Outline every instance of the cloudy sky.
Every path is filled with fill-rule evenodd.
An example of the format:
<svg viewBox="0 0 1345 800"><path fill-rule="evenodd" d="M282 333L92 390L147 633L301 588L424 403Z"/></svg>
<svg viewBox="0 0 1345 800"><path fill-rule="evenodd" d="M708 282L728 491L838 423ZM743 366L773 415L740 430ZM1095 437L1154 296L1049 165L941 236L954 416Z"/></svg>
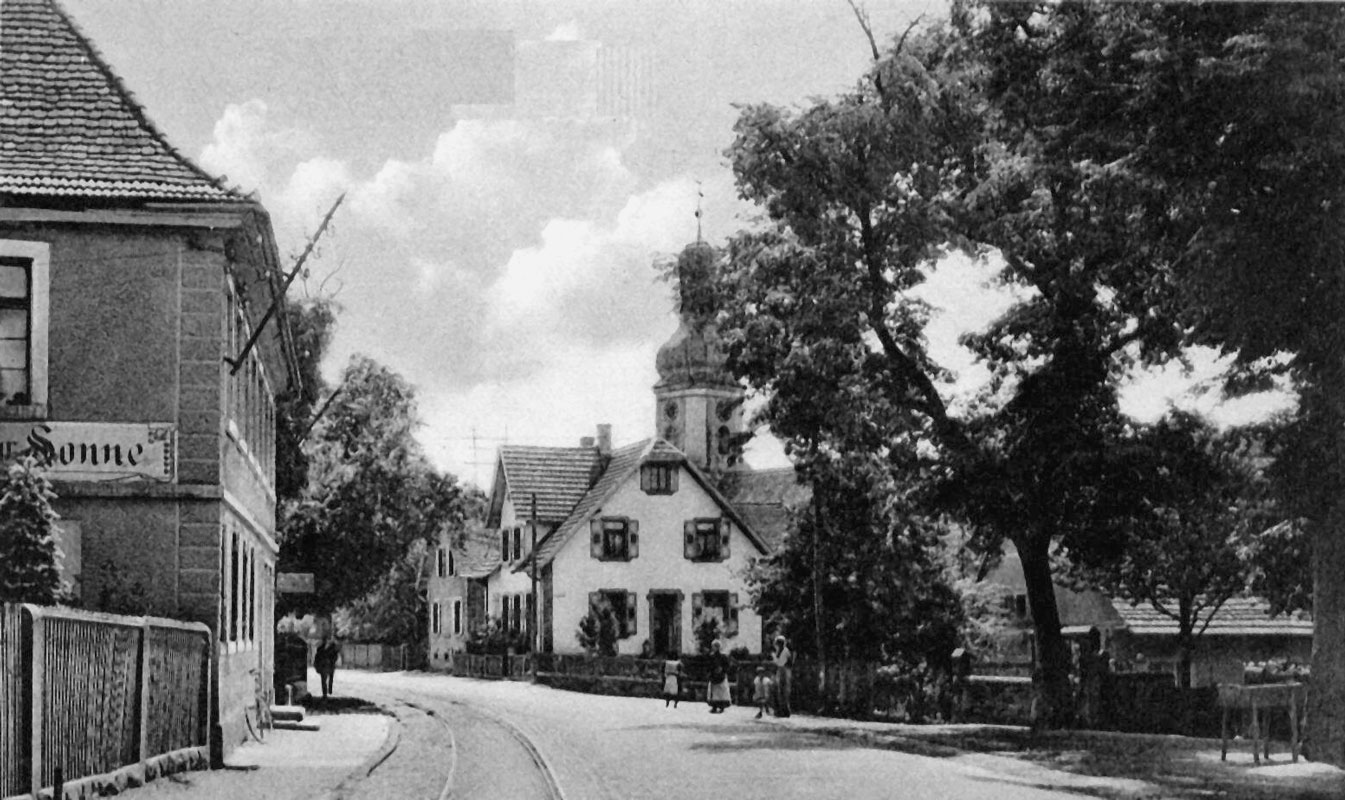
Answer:
<svg viewBox="0 0 1345 800"><path fill-rule="evenodd" d="M272 213L283 256L297 253L329 205L344 191L348 196L297 294L331 294L343 308L327 372L334 379L352 352L366 353L400 372L418 387L425 424L421 438L435 463L479 484L489 479L492 452L500 442L572 445L601 422L613 423L618 444L651 435L655 351L676 327L669 291L652 266L695 238L697 200L703 204L705 237L714 243L751 221L751 210L736 200L724 157L739 103L800 104L853 86L868 60L868 45L845 0L399 0L265 0L65 0L64 5L178 149L245 190L256 191ZM930 333L950 344L958 332L1008 302L985 265L953 264L930 286L930 300L951 309ZM1135 385L1136 403L1162 411L1175 388L1217 374L1217 358ZM884 40L899 33L918 15L941 16L943 0L869 3L874 31ZM765 443L748 456L758 467L784 463L778 449Z"/></svg>

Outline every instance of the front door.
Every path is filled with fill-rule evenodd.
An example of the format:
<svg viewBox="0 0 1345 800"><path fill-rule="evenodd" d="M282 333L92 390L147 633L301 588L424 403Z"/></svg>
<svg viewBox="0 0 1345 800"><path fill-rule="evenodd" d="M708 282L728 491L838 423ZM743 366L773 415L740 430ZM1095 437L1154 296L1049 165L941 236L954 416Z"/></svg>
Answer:
<svg viewBox="0 0 1345 800"><path fill-rule="evenodd" d="M677 591L666 591L657 590L649 592L650 614L650 636L655 656L661 658L680 655L681 649L681 593Z"/></svg>

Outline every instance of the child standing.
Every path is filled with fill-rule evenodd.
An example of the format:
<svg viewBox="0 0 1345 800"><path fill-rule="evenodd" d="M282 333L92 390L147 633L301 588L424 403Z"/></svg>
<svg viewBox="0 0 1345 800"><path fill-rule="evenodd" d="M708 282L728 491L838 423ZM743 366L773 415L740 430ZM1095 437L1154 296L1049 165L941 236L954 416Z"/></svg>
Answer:
<svg viewBox="0 0 1345 800"><path fill-rule="evenodd" d="M767 675L764 667L758 667L754 681L754 701L758 707L756 718L760 719L769 708L772 689L772 681Z"/></svg>
<svg viewBox="0 0 1345 800"><path fill-rule="evenodd" d="M682 664L680 660L673 658L664 662L663 669L663 695L666 709L670 703L675 709L680 698L680 687L682 672Z"/></svg>

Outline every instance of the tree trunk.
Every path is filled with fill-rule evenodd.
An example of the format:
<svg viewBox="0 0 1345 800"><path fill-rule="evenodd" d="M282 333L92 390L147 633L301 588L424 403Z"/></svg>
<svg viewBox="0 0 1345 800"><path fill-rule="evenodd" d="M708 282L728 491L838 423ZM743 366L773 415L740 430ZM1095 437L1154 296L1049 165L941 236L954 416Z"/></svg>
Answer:
<svg viewBox="0 0 1345 800"><path fill-rule="evenodd" d="M1045 536L1014 540L1023 569L1028 599L1035 627L1038 649L1039 673L1036 677L1038 691L1042 705L1039 709L1039 721L1049 727L1065 727L1073 716L1073 701L1070 679L1070 656L1062 635L1060 618L1055 596L1049 560L1050 538Z"/></svg>
<svg viewBox="0 0 1345 800"><path fill-rule="evenodd" d="M1190 601L1183 600L1179 602L1179 628L1178 639L1179 661L1179 673L1177 677L1177 685L1183 689L1191 689L1191 669L1195 644L1193 631L1195 622Z"/></svg>
<svg viewBox="0 0 1345 800"><path fill-rule="evenodd" d="M1312 527L1313 579L1313 610L1314 630L1311 671L1309 686L1307 739L1312 759L1338 766L1345 766L1345 579L1345 524L1345 508L1337 501L1326 520L1314 522Z"/></svg>
<svg viewBox="0 0 1345 800"><path fill-rule="evenodd" d="M824 644L822 591L820 581L823 574L821 555L821 539L823 528L823 507L819 492L813 491L814 516L812 552L813 568L812 593L814 620L815 649L819 672L818 683L819 696L825 698L827 681L827 661Z"/></svg>

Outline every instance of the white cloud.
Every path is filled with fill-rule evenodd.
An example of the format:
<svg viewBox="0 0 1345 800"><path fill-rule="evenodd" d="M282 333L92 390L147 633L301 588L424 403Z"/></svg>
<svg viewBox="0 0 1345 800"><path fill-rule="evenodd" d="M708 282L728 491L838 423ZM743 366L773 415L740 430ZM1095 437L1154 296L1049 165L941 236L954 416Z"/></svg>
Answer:
<svg viewBox="0 0 1345 800"><path fill-rule="evenodd" d="M294 154L309 150L313 145L313 136L303 131L292 128L277 128L267 122L267 105L259 98L240 103L228 105L214 127L212 142L204 148L200 160L201 166L214 174L227 176L229 183L249 192L263 189L281 164Z"/></svg>

